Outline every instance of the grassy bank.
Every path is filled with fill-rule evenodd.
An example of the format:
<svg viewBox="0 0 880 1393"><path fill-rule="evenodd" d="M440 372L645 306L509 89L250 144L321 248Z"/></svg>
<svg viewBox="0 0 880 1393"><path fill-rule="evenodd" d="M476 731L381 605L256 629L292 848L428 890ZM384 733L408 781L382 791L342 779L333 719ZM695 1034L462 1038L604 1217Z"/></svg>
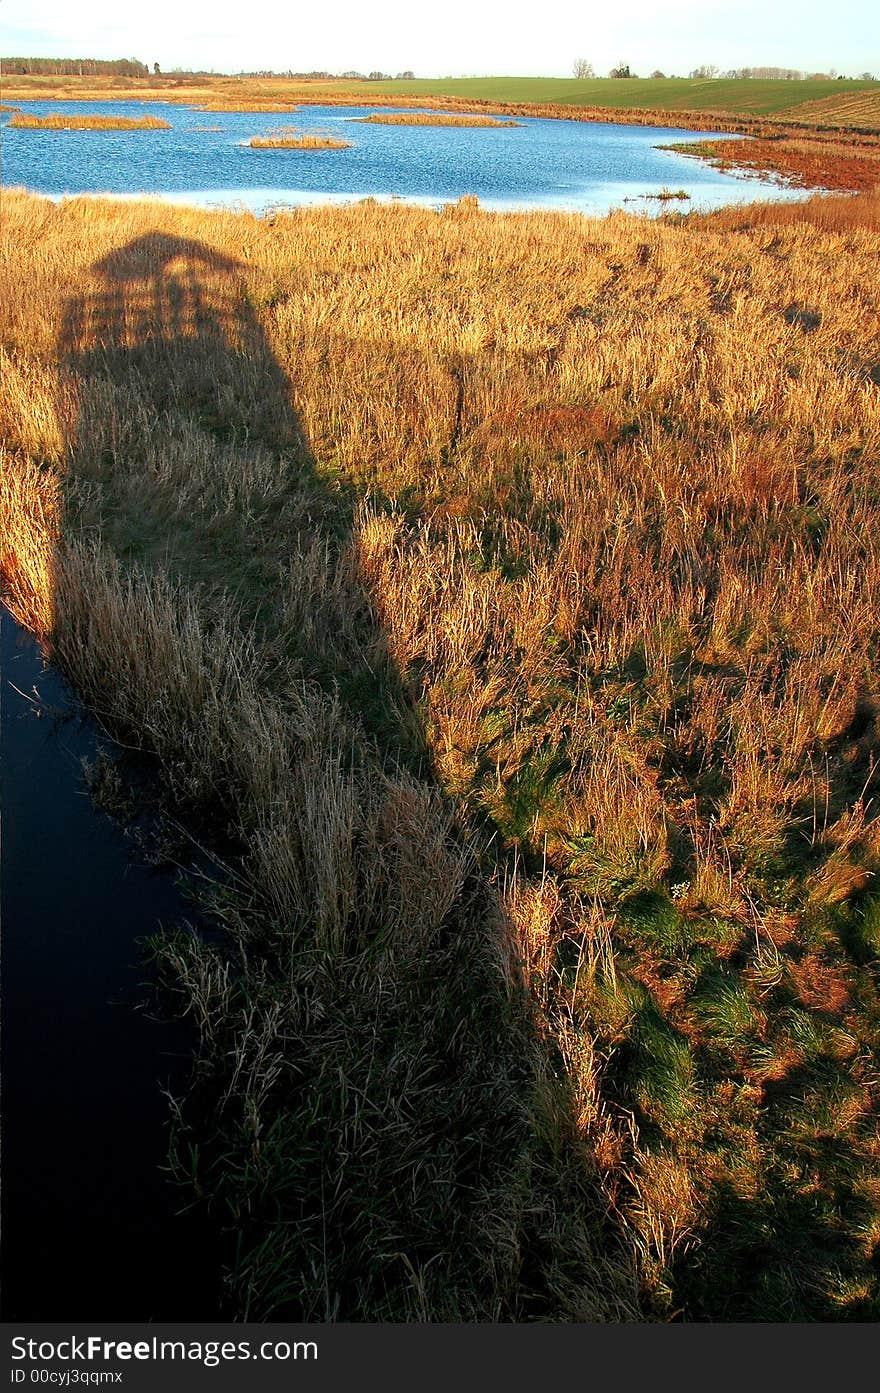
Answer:
<svg viewBox="0 0 880 1393"><path fill-rule="evenodd" d="M307 101L315 103L342 98L364 106L414 98L439 104L444 100L513 103L523 105L687 112L723 112L755 118L798 118L833 125L844 122L877 127L880 110L880 83L861 80L808 79L803 81L670 78L592 79L486 76L482 77L378 81L213 77L180 74L136 79L119 77L83 78L8 75L4 80L8 99L65 95L82 98L124 95L146 100L187 100L196 95L224 106L239 102L259 104L235 109L262 109L261 102Z"/></svg>
<svg viewBox="0 0 880 1393"><path fill-rule="evenodd" d="M155 755L177 812L223 849L235 872L215 897L221 940L166 939L158 950L169 989L200 1024L204 1051L177 1135L179 1169L242 1238L230 1268L236 1308L251 1315L359 1319L867 1319L878 1314L875 1258L880 1234L877 759L879 562L880 314L871 293L880 238L876 195L655 221L366 206L306 210L267 221L143 205L6 195L1 565L9 598L109 725Z"/></svg>
<svg viewBox="0 0 880 1393"><path fill-rule="evenodd" d="M747 170L762 176L778 177L795 187L868 192L880 186L880 140L863 139L857 145L839 140L819 140L806 137L783 139L729 140L674 144L664 147L692 157L707 160L723 172Z"/></svg>

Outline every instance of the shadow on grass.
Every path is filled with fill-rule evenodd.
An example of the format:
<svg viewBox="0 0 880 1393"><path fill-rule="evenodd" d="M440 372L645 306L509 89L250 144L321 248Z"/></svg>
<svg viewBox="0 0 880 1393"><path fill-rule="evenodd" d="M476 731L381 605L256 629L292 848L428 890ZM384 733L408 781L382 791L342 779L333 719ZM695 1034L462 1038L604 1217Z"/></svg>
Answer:
<svg viewBox="0 0 880 1393"><path fill-rule="evenodd" d="M873 1321L880 1312L866 1282L865 1259L845 1231L846 1224L871 1223L871 1205L844 1184L817 1194L779 1176L761 1197L743 1198L726 1185L720 1186L713 1197L712 1214L702 1234L699 1247L674 1266L677 1293L691 1319L706 1318L699 1313L710 1311L714 1320L744 1322ZM725 1253L725 1263L712 1261L718 1248ZM852 1164L857 1173L861 1160L853 1153ZM868 1267L877 1265L877 1250Z"/></svg>
<svg viewBox="0 0 880 1393"><path fill-rule="evenodd" d="M178 1109L173 1161L178 1177L209 1204L230 1239L230 1310L251 1319L442 1320L549 1318L628 1319L637 1313L630 1270L615 1245L583 1147L556 1103L552 1126L535 1126L535 1099L544 1089L536 1044L496 895L479 873L464 825L432 783L420 725L406 700L359 566L357 496L345 482L322 473L310 450L291 384L263 331L246 266L193 240L151 231L95 262L90 283L66 307L59 342L67 439L55 650L80 689L119 735L154 752L173 805L237 851L231 877L211 899L221 934L213 944L179 932L153 946L178 1010L198 1019L203 1043L191 1092Z"/></svg>

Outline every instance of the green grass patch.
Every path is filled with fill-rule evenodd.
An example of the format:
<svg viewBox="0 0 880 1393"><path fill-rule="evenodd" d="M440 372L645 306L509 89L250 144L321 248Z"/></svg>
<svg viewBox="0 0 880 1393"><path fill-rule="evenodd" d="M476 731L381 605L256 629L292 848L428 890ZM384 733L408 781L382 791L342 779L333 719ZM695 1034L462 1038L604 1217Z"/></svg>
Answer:
<svg viewBox="0 0 880 1393"><path fill-rule="evenodd" d="M641 1009L636 1016L629 1039L631 1053L629 1069L630 1084L634 1100L650 1122L659 1127L665 1135L673 1135L692 1119L697 1108L696 1068L691 1048L687 1040L672 1028L652 1004Z"/></svg>
<svg viewBox="0 0 880 1393"><path fill-rule="evenodd" d="M720 79L702 80L679 78L589 79L490 76L484 77L425 79L358 84L357 90L382 95L448 96L487 101L644 109L733 112L754 115L777 115L805 102L874 87L878 84L861 80L753 80Z"/></svg>

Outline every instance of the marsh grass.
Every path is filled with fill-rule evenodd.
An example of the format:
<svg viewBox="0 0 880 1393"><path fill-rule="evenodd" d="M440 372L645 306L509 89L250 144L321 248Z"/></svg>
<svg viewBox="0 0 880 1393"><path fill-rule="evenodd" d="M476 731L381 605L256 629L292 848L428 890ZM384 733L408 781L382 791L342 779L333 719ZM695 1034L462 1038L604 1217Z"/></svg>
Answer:
<svg viewBox="0 0 880 1393"><path fill-rule="evenodd" d="M176 1169L243 1236L229 1267L236 1310L253 1318L496 1319L869 1319L877 1316L878 1178L877 824L880 381L877 194L663 219L488 215L468 202L441 211L365 205L258 218L72 199L58 206L11 191L5 195L0 565L8 598L110 726L157 757L176 811L229 848L236 874L213 897L217 942L176 935L155 946L169 990L199 1024L203 1043L194 1096L179 1103Z"/></svg>
<svg viewBox="0 0 880 1393"><path fill-rule="evenodd" d="M92 116L77 114L51 113L45 116L39 116L28 113L20 113L13 116L8 124L11 128L33 130L123 130L127 131L142 130L171 129L171 124L163 119L150 116L135 118L129 118L118 116Z"/></svg>
<svg viewBox="0 0 880 1393"><path fill-rule="evenodd" d="M252 148L304 150L331 150L351 148L351 142L322 131L300 131L290 128L282 128L264 137L260 136L251 137L247 143Z"/></svg>
<svg viewBox="0 0 880 1393"><path fill-rule="evenodd" d="M868 193L880 185L880 144L874 138L851 141L810 138L795 136L742 140L706 141L658 147L706 160L724 172L751 171L766 176L776 176L792 186Z"/></svg>
<svg viewBox="0 0 880 1393"><path fill-rule="evenodd" d="M198 110L202 112L218 112L225 111L243 113L291 113L297 110L296 104L289 102L279 101L241 100L231 96L227 99L216 99L199 105Z"/></svg>
<svg viewBox="0 0 880 1393"><path fill-rule="evenodd" d="M355 119L365 123L393 125L421 125L463 127L514 127L521 124L513 120L501 120L494 117L468 114L454 115L442 113L374 113L369 116Z"/></svg>

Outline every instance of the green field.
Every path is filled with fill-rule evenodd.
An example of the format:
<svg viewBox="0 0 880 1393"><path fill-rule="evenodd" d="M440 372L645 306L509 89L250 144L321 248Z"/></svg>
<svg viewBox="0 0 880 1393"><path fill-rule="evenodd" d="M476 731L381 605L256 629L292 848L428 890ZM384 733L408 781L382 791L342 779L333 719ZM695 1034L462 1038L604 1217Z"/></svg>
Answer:
<svg viewBox="0 0 880 1393"><path fill-rule="evenodd" d="M600 79L583 80L500 76L381 82L355 85L377 95L450 96L490 101L677 110L720 110L760 115L781 114L802 103L865 89L878 89L880 83L857 80L783 80Z"/></svg>
<svg viewBox="0 0 880 1393"><path fill-rule="evenodd" d="M113 75L83 76L7 75L5 96L9 99L46 98L86 100L123 99L207 102L226 109L278 109L277 104L405 104L469 103L523 108L523 114L538 114L543 107L550 117L615 110L635 113L672 112L691 115L689 124L699 127L716 113L747 120L791 119L811 125L844 126L870 130L880 128L880 81L856 79L787 80L733 79L589 79L501 76L375 81L363 79L319 79L174 73L138 79Z"/></svg>

